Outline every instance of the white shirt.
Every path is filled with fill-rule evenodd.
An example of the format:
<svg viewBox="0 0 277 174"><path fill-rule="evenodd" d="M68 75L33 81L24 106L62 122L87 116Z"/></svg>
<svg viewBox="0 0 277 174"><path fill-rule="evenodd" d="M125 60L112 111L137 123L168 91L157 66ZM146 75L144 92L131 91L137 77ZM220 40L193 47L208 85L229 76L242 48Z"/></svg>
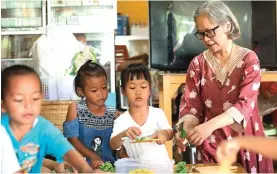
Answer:
<svg viewBox="0 0 277 174"><path fill-rule="evenodd" d="M4 127L1 124L1 173L7 174L11 174L16 172L20 170L20 166L18 161L12 144L9 136Z"/></svg>
<svg viewBox="0 0 277 174"><path fill-rule="evenodd" d="M126 130L130 127L137 127L142 131L142 135L151 132L155 133L156 131L161 130L172 129L169 124L163 110L159 108L156 108L149 106L149 114L147 119L145 123L141 126L136 123L131 116L129 112L130 111L127 111L122 114L115 120L114 125L113 132L111 136L111 138ZM167 151L165 145L159 145L155 142L149 143L137 143L131 144L128 139L123 141L123 146L124 146L129 157L129 158L143 160L168 161L169 159Z"/></svg>

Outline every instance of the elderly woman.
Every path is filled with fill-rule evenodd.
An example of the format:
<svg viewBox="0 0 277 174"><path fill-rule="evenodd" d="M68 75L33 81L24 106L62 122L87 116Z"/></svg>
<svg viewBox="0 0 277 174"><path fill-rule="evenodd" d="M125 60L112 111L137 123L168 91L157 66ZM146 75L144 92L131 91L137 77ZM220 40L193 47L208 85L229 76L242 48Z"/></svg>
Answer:
<svg viewBox="0 0 277 174"><path fill-rule="evenodd" d="M223 2L217 1L211 1L203 4L197 9L194 15L197 31L195 35L208 49L196 57L192 60L188 69L184 95L182 97L180 107L180 115L178 125L182 125L187 132L187 138L190 143L196 145L198 150L197 157L198 162L203 163L212 163L216 162L216 150L218 145L222 140L245 135L264 136L264 130L261 119L258 114L257 101L257 97L261 79L261 73L258 56L252 51L235 44L234 40L240 36L240 29L236 18L228 7ZM273 172L272 161L267 159L260 154L256 154L249 151L245 151L241 150L238 155L238 161L247 171L252 173L259 172L267 173L268 172ZM178 147L182 150L184 146L181 139L178 139L180 132L176 135Z"/></svg>

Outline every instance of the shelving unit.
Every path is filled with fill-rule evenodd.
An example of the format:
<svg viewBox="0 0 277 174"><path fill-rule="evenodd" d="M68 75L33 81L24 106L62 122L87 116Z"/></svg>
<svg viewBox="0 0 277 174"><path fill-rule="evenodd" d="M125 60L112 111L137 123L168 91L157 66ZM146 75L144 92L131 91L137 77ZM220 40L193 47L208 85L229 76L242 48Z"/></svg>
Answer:
<svg viewBox="0 0 277 174"><path fill-rule="evenodd" d="M57 0L1 0L1 69L14 64L25 64L34 67L34 62L32 58L28 58L30 49L34 42L42 35L46 33L46 26L50 24L60 25L70 32L75 34L80 33L85 34L87 38L87 43L92 46L96 50L99 57L100 63L107 70L110 87L109 86L110 92L115 92L115 83L114 43L115 41L114 36L117 25L117 0ZM36 24L34 19L37 19ZM108 52L104 50L109 50Z"/></svg>
<svg viewBox="0 0 277 174"><path fill-rule="evenodd" d="M147 53L149 56L149 36L137 36L127 35L125 36L116 36L115 39L115 44L118 45L126 45L127 49L128 49L129 55L130 57L145 53Z"/></svg>
<svg viewBox="0 0 277 174"><path fill-rule="evenodd" d="M41 35L45 33L45 29L43 28L36 30L21 30L23 31L17 30L10 30L10 31L8 30L4 31L6 30L1 31L1 35L35 35L33 34Z"/></svg>
<svg viewBox="0 0 277 174"><path fill-rule="evenodd" d="M124 36L117 36L115 37L115 41L116 43L130 41L147 41L149 40L149 36L139 36L128 35Z"/></svg>
<svg viewBox="0 0 277 174"><path fill-rule="evenodd" d="M2 59L0 60L2 61L33 61L33 58L4 58Z"/></svg>

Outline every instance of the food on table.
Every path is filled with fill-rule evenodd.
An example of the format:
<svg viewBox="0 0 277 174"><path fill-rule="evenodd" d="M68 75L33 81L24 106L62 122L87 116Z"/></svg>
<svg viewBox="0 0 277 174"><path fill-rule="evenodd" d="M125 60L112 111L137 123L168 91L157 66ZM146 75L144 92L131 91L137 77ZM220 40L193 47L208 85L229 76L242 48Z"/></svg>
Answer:
<svg viewBox="0 0 277 174"><path fill-rule="evenodd" d="M129 174L154 174L154 172L148 169L137 169L129 171Z"/></svg>
<svg viewBox="0 0 277 174"><path fill-rule="evenodd" d="M151 142L149 143L154 142L160 140L158 139L154 139L151 137L138 137L134 140L130 142L133 143L142 143Z"/></svg>
<svg viewBox="0 0 277 174"><path fill-rule="evenodd" d="M109 162L106 162L99 167L102 171L109 172L115 172L115 167L113 166L114 165Z"/></svg>
<svg viewBox="0 0 277 174"><path fill-rule="evenodd" d="M186 166L186 162L179 162L176 167L174 171L174 173L178 173L187 174L188 173L187 170Z"/></svg>

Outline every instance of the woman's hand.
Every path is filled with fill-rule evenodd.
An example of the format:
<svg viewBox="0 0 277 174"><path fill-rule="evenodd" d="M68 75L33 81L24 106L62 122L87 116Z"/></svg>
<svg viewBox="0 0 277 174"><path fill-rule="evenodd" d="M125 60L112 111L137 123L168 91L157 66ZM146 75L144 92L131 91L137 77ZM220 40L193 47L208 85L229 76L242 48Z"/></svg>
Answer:
<svg viewBox="0 0 277 174"><path fill-rule="evenodd" d="M141 130L137 127L131 127L127 129L124 134L125 137L128 137L132 140L136 139L138 135L139 137L142 133Z"/></svg>
<svg viewBox="0 0 277 174"><path fill-rule="evenodd" d="M90 165L91 165L92 168L95 169L99 168L102 164L104 164L103 160L99 158L99 159L92 160Z"/></svg>
<svg viewBox="0 0 277 174"><path fill-rule="evenodd" d="M188 140L190 143L191 144L198 146L202 144L204 141L206 139L211 135L214 130L214 128L212 124L209 123L211 122L206 122L204 123L199 125L188 131L188 136L187 134Z"/></svg>
<svg viewBox="0 0 277 174"><path fill-rule="evenodd" d="M186 145L185 141L187 141L186 138L181 138L180 134L181 136L181 131L178 131L175 135L175 139L178 151L179 155L182 151L183 152L186 150L186 146L185 143Z"/></svg>
<svg viewBox="0 0 277 174"><path fill-rule="evenodd" d="M187 136L187 135L184 137L181 136L181 134L182 134L180 130L175 134L175 136L176 144L178 149L178 153L184 152L186 150ZM189 132L191 130L195 127L195 125L191 123L185 123L184 121L183 126L183 130L184 128L185 132Z"/></svg>
<svg viewBox="0 0 277 174"><path fill-rule="evenodd" d="M240 147L237 141L235 140L225 140L221 142L217 148L216 154L216 158L219 163L227 159L231 160L232 163L236 162L236 155L238 152L240 148Z"/></svg>

